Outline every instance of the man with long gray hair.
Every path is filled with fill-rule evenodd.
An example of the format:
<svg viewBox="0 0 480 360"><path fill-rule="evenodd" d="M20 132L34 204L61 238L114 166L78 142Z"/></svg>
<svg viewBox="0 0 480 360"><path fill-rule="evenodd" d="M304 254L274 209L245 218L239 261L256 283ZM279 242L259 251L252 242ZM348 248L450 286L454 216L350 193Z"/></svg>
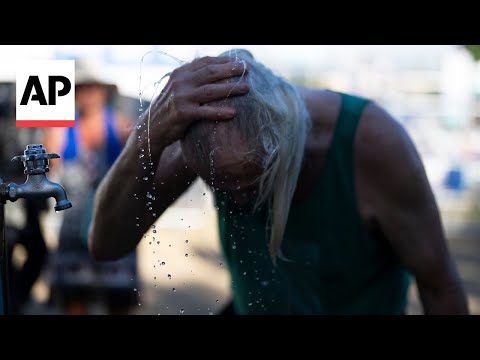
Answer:
<svg viewBox="0 0 480 360"><path fill-rule="evenodd" d="M384 110L372 101L359 97L332 91L296 87L261 64L246 50L236 49L215 57L199 58L174 70L162 92L143 116L117 161L102 182L96 194L94 220L90 229L89 245L92 256L99 260L117 259L133 251L144 234L156 219L199 176L212 187L218 213L221 244L232 279L233 311L237 314L405 314L411 277L415 278L425 314L468 314L466 297L453 260L449 252L436 203L419 156L404 129ZM147 176L135 166L140 149L136 139L143 134L149 120L150 149L155 171L154 176ZM153 183L158 184L151 212L143 204L131 201L133 194L151 191ZM139 183L135 178L148 178ZM247 271L256 276L244 276Z"/></svg>

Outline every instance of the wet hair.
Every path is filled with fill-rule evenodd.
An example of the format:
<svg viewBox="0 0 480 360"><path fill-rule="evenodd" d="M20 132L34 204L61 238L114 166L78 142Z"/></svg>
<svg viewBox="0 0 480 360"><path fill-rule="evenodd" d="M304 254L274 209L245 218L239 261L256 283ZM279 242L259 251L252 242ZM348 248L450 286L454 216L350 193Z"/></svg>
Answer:
<svg viewBox="0 0 480 360"><path fill-rule="evenodd" d="M283 258L281 247L291 203L296 187L303 160L306 139L311 125L310 117L303 99L296 88L282 77L255 60L249 51L241 49L234 49L219 55L232 57L241 62L248 63L249 70L246 75L231 81L245 81L251 89L247 95L230 97L224 101L237 109L236 119L216 126L223 129L222 136L217 135L212 144L212 131L218 133L215 128L215 122L197 121L189 130L184 141L197 143L193 152L196 160L209 161L212 151L222 143L228 146L228 138L233 133L247 143L248 154L253 154L262 170L258 180L258 194L254 204L254 211L264 204L268 205L268 226L271 230L269 244L270 253L274 262L278 256Z"/></svg>

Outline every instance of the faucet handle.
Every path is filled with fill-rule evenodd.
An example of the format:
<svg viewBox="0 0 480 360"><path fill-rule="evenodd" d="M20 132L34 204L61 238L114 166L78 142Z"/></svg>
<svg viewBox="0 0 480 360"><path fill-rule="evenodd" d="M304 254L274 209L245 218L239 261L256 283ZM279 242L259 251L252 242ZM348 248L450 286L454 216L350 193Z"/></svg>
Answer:
<svg viewBox="0 0 480 360"><path fill-rule="evenodd" d="M44 173L49 171L48 165L49 159L60 158L59 154L53 153L46 153L46 149L44 148L42 144L31 144L26 147L23 155L13 157L11 161L23 161L25 169L24 172L30 174L37 174Z"/></svg>
<svg viewBox="0 0 480 360"><path fill-rule="evenodd" d="M47 159L60 158L60 155L59 155L55 153L48 153L44 155L44 158Z"/></svg>

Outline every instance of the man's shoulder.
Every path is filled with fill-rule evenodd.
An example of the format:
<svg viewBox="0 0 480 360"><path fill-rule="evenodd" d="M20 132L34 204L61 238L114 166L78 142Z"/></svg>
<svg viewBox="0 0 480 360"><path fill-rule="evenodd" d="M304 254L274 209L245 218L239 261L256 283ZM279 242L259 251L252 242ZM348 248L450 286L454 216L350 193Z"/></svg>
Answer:
<svg viewBox="0 0 480 360"><path fill-rule="evenodd" d="M357 168L364 170L364 173L368 174L368 178L379 176L401 176L403 172L408 173L407 168L411 170L417 169L421 167L421 160L418 154L416 147L403 125L381 106L372 101L365 108L358 126L355 141L355 153Z"/></svg>
<svg viewBox="0 0 480 360"><path fill-rule="evenodd" d="M377 152L380 151L386 155L393 155L398 148L411 147L413 145L403 125L381 106L374 101L370 101L365 107L360 119L357 130L355 144L356 152L366 156L375 155L376 159L380 154Z"/></svg>
<svg viewBox="0 0 480 360"><path fill-rule="evenodd" d="M376 204L387 204L387 199L396 199L396 203L414 202L422 198L422 194L427 188L426 177L422 161L414 143L401 123L379 105L371 103L366 108L358 127L355 142L355 160L357 175L360 182L369 189L370 199L377 199Z"/></svg>

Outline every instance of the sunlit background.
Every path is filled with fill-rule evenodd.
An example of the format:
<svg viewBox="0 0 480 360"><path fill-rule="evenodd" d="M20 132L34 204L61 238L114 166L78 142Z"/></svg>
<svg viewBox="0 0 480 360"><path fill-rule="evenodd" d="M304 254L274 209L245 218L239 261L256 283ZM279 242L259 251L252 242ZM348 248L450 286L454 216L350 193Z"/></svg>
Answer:
<svg viewBox="0 0 480 360"><path fill-rule="evenodd" d="M17 46L0 46L0 103L14 103L15 66L19 60L38 59L68 59L90 56L100 62L105 79L117 84L124 110L134 118L139 116L140 100L148 102L159 92L154 84L180 63L205 55L215 56L232 48L247 48L257 59L296 84L324 88L369 97L381 104L407 129L421 154L440 209L450 248L456 260L468 294L471 313L480 314L480 65L464 46L456 45L415 46L403 45L328 46L312 45L124 45L95 45ZM158 220L156 237L163 240L157 245L149 232L139 245L139 267L143 286L132 291L140 291L140 301L134 314L214 314L230 299L229 280L217 242L216 219L211 195L202 182L198 181ZM0 123L1 139L16 138L15 144L2 140L2 153L11 158L28 143L40 142L40 130L17 129L13 118ZM30 313L58 313L48 303L48 277L43 274L33 289L33 300L26 311ZM54 250L58 241L58 227L62 214L55 214L52 207L44 214L42 225L49 249ZM23 226L25 216L18 203L6 203L6 223ZM409 314L420 314L421 308L413 285L409 310ZM22 249L15 253L15 261L22 262ZM92 313L102 313L102 304L92 308Z"/></svg>

